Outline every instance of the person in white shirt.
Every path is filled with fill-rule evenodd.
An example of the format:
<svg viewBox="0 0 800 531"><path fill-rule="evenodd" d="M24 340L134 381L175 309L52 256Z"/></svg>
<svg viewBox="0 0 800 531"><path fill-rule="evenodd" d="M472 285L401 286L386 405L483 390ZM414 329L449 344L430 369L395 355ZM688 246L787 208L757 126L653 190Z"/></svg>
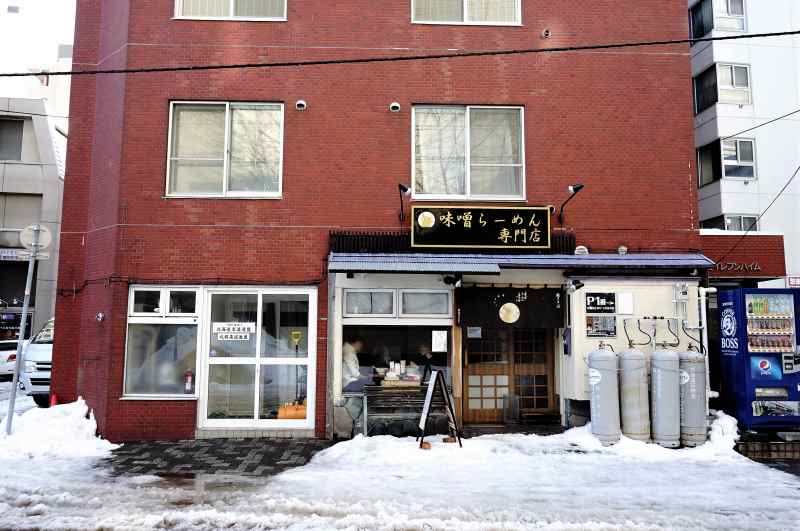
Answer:
<svg viewBox="0 0 800 531"><path fill-rule="evenodd" d="M359 339L343 343L342 356L342 389L344 389L350 384L360 379L360 364L358 358L358 353L363 349L363 342Z"/></svg>

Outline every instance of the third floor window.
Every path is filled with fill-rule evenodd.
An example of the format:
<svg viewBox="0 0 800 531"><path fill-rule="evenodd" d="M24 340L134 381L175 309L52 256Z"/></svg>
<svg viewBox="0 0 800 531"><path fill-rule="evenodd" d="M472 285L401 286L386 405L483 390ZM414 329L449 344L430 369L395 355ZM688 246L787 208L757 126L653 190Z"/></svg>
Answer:
<svg viewBox="0 0 800 531"><path fill-rule="evenodd" d="M698 162L699 186L701 187L723 178L737 178L749 180L756 178L755 149L755 141L751 139L728 139L723 141L718 140L702 147L697 150Z"/></svg>
<svg viewBox="0 0 800 531"><path fill-rule="evenodd" d="M512 25L521 23L521 0L412 0L413 22L422 23L494 25Z"/></svg>
<svg viewBox="0 0 800 531"><path fill-rule="evenodd" d="M746 30L745 5L745 0L701 0L692 7L690 11L691 33L693 38L701 38L709 34L714 29L725 31L742 31Z"/></svg>
<svg viewBox="0 0 800 531"><path fill-rule="evenodd" d="M176 14L177 18L223 19L268 20L286 20L286 0L176 0Z"/></svg>

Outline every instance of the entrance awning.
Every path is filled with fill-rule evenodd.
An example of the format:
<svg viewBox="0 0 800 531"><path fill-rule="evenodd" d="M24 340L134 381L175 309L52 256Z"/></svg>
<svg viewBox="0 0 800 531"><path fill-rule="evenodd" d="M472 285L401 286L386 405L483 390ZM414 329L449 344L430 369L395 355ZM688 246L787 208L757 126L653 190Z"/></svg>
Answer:
<svg viewBox="0 0 800 531"><path fill-rule="evenodd" d="M503 255L404 253L341 253L331 252L329 258L329 271L333 273L437 273L488 274L499 275L503 269L662 269L708 269L714 267L714 262L702 254L648 254L642 253L621 255L617 254L571 255Z"/></svg>

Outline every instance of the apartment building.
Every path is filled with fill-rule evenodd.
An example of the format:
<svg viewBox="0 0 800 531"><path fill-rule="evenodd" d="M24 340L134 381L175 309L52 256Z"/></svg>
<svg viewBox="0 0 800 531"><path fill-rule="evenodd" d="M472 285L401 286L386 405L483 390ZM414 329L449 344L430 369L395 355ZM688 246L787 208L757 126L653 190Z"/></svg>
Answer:
<svg viewBox="0 0 800 531"><path fill-rule="evenodd" d="M774 244L784 236L785 264L776 264L777 245L767 245L767 249L756 239L748 238L735 250L736 257L722 266L751 279L766 287L800 287L800 226L796 215L800 202L800 180L795 180L760 220L759 216L779 194L800 164L800 145L797 141L800 124L800 115L792 114L763 127L755 127L800 108L800 57L795 36L696 43L691 49L694 82L695 144L697 149L699 217L704 237L720 239L727 235L729 244L719 246L720 255L724 255L724 247L733 248L737 238L749 230L753 234L771 237ZM694 38L796 30L800 25L800 9L796 2L789 0L756 1L752 0L689 0L691 34ZM781 265L786 271L780 276ZM764 280L779 277L769 283Z"/></svg>
<svg viewBox="0 0 800 531"><path fill-rule="evenodd" d="M697 326L697 289L714 262L702 255L698 228L690 62L686 47L348 63L348 59L391 58L686 37L686 6L661 0L627 0L594 4L523 0L411 0L399 1L191 0L78 2L74 69L104 69L345 60L342 64L82 76L74 79L59 280L53 387L58 402L84 396L94 409L100 431L111 440L240 436L303 437L404 432L409 421L375 410L392 391L412 400L433 370L443 371L462 421L471 425L550 421L573 426L589 417L586 353L602 343L625 349L632 320L659 315L655 339L692 343L676 325Z"/></svg>
<svg viewBox="0 0 800 531"><path fill-rule="evenodd" d="M49 258L38 262L36 266L31 301L31 312L27 333L38 330L54 315L59 252L59 239L68 126L70 77L43 76L0 79L0 339L17 338L24 295L28 260L19 239L20 230L37 222L49 229L54 239ZM8 52L0 55L0 72L15 72L67 70L71 67L74 2L59 0L0 0L0 48Z"/></svg>

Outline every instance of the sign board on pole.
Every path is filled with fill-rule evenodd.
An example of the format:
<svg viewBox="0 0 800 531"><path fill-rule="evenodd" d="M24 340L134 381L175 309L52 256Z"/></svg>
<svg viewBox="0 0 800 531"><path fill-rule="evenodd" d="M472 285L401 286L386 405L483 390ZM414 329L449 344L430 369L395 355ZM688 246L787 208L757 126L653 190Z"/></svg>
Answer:
<svg viewBox="0 0 800 531"><path fill-rule="evenodd" d="M25 248L29 250L33 250L34 235L37 225L30 225L21 231L20 236L20 241ZM39 233L38 240L38 250L43 250L48 248L52 242L52 235L48 228L38 224Z"/></svg>

